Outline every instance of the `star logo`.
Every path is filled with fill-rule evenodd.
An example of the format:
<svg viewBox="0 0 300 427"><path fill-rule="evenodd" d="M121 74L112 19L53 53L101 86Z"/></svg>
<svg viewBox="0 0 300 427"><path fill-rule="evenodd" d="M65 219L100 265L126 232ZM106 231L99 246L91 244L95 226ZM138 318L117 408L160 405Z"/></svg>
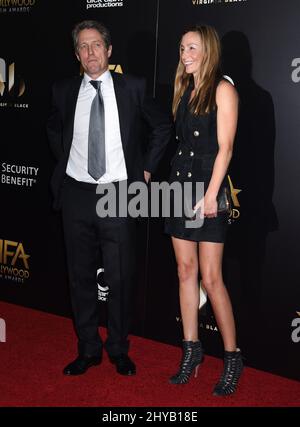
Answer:
<svg viewBox="0 0 300 427"><path fill-rule="evenodd" d="M243 190L239 189L235 189L233 186L230 176L228 174L228 179L230 187L231 196L233 203L234 206L236 207L240 207L240 204L238 200L237 195L239 193Z"/></svg>

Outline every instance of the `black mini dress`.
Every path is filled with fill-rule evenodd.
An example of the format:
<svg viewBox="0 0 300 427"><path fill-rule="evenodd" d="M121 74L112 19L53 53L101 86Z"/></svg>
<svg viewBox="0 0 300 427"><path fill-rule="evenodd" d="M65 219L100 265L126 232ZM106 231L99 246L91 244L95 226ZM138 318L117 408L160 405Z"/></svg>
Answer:
<svg viewBox="0 0 300 427"><path fill-rule="evenodd" d="M190 86L183 95L177 110L176 121L176 139L178 143L178 147L176 153L171 162L171 171L169 183L179 182L182 187L184 182L191 182L193 187L192 198L192 204L195 205L197 201L195 187L196 182L204 182L204 194L209 184L212 174L213 167L218 150L217 129L217 116L216 109L207 114L201 115L195 115L190 111L189 104L189 100L192 89ZM214 242L224 242L226 237L226 233L228 226L228 212L218 213L217 217L213 218L205 218L201 227L191 228L187 228L187 221L189 218L184 212L184 199L182 196L182 216L175 216L172 208L171 215L165 221L165 233L178 238L199 242L201 241ZM171 207L174 202L174 193L171 191ZM226 176L220 188L228 184Z"/></svg>

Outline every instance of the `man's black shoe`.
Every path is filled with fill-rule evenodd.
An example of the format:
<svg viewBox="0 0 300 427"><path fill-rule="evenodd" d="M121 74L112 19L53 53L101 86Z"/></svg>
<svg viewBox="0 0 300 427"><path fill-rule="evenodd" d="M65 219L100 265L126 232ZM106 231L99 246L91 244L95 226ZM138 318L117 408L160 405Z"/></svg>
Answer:
<svg viewBox="0 0 300 427"><path fill-rule="evenodd" d="M102 360L102 356L97 356L87 357L79 356L79 357L69 364L64 368L63 373L65 375L80 375L85 373L91 366L95 366L100 364Z"/></svg>
<svg viewBox="0 0 300 427"><path fill-rule="evenodd" d="M110 360L116 367L117 372L122 375L126 375L128 376L135 375L136 373L136 367L127 354L121 354L119 355L113 356L109 356Z"/></svg>

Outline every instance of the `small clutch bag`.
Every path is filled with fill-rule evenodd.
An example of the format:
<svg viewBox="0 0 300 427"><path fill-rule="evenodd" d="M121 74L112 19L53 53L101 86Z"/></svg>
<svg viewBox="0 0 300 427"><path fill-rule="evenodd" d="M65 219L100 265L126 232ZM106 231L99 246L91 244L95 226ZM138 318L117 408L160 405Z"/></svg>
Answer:
<svg viewBox="0 0 300 427"><path fill-rule="evenodd" d="M217 195L218 212L226 212L230 213L231 209L231 200L230 193L228 187L223 187L219 192L218 197Z"/></svg>
<svg viewBox="0 0 300 427"><path fill-rule="evenodd" d="M217 212L220 213L226 212L229 213L231 212L231 200L230 191L227 187L223 187L219 192L217 198L217 203L218 207ZM196 211L192 210L190 215L185 214L184 212L184 217L189 220L195 220L196 218Z"/></svg>

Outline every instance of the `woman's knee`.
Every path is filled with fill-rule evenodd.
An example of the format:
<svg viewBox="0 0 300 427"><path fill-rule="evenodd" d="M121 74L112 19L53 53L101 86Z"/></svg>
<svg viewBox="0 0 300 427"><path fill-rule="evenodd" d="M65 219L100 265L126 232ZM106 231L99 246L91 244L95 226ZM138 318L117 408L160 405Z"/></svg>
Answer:
<svg viewBox="0 0 300 427"><path fill-rule="evenodd" d="M191 260L187 261L186 260L178 262L177 268L179 280L180 282L184 282L188 280L193 278L197 278L198 272L198 266L196 262L197 261Z"/></svg>
<svg viewBox="0 0 300 427"><path fill-rule="evenodd" d="M219 288L223 284L222 281L222 277L223 276L215 274L217 275L211 275L203 276L202 279L202 286L204 287L208 294Z"/></svg>

